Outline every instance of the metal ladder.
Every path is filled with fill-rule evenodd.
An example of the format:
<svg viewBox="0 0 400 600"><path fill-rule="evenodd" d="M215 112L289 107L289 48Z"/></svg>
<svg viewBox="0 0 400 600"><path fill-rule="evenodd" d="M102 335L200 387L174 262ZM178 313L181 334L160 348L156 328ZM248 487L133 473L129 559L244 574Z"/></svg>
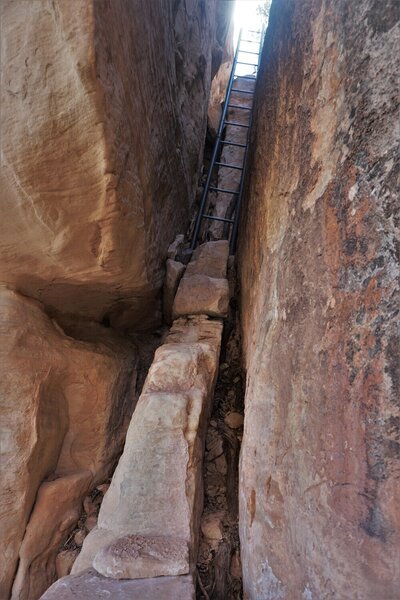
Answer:
<svg viewBox="0 0 400 600"><path fill-rule="evenodd" d="M200 231L203 220L219 221L227 224L229 228L228 238L230 243L230 254L234 254L236 247L241 203L245 177L247 154L252 120L253 102L250 106L243 106L236 104L231 104L231 96L232 92L254 97L255 87L250 91L234 87L237 76L241 79L256 81L259 67L264 34L264 28L256 31L252 30L246 30L246 39L243 38L243 29L240 32L229 81L222 113L213 150L210 164L200 201L199 209L195 220L189 253L191 254L197 245ZM235 204L232 218L220 217L205 213L209 191L231 194L235 197ZM233 168L241 171L240 183L237 190L232 190L211 186L212 172L216 168ZM225 144L245 148L241 164L235 165L217 161L219 151ZM230 140L222 139L225 126L247 128L246 142L240 144ZM227 115L229 108L248 111L249 118L246 124L229 121ZM252 66L255 71L254 75L248 75L242 76L237 74L237 65L245 65ZM256 44L255 51L241 50L241 44ZM257 58L257 62L248 62L241 59L241 55L251 55ZM254 36L258 39L247 39Z"/></svg>

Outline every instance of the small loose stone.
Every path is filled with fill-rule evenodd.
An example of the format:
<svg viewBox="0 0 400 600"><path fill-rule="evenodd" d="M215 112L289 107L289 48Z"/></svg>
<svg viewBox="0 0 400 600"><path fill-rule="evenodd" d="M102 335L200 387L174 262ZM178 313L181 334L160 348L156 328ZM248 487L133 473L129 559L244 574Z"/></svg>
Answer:
<svg viewBox="0 0 400 600"><path fill-rule="evenodd" d="M97 509L96 505L92 500L91 496L86 496L83 502L83 508L85 513L89 516L94 513L95 513Z"/></svg>
<svg viewBox="0 0 400 600"><path fill-rule="evenodd" d="M222 540L222 534L221 521L223 514L220 512L217 513L214 513L204 516L201 523L201 530L205 538L213 540Z"/></svg>
<svg viewBox="0 0 400 600"><path fill-rule="evenodd" d="M236 429L240 428L243 424L244 420L244 416L239 413L235 412L230 412L224 419L225 424L232 429Z"/></svg>
<svg viewBox="0 0 400 600"><path fill-rule="evenodd" d="M236 579L240 579L242 576L242 568L241 563L240 556L239 552L236 551L233 555L231 560L230 571L231 576Z"/></svg>
<svg viewBox="0 0 400 600"><path fill-rule="evenodd" d="M90 532L97 524L97 516L94 514L90 514L92 515L88 516L85 522L85 528Z"/></svg>

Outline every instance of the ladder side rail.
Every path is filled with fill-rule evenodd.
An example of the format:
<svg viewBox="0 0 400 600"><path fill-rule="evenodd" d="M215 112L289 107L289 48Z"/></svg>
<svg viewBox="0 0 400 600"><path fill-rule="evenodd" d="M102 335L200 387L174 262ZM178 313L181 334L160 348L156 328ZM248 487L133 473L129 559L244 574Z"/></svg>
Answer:
<svg viewBox="0 0 400 600"><path fill-rule="evenodd" d="M216 160L224 127L225 119L229 104L229 100L234 81L236 66L238 61L242 30L240 30L237 46L235 54L228 86L226 93L224 106L221 117L213 152L206 181L200 201L200 205L196 219L192 237L192 241L190 246L190 250L192 253L195 248L200 229L207 198L212 175L213 170Z"/></svg>
<svg viewBox="0 0 400 600"><path fill-rule="evenodd" d="M250 114L250 126L247 131L246 146L244 153L243 168L241 175L239 188L239 192L237 197L236 208L234 216L234 222L232 228L230 240L230 255L234 254L236 249L238 233L238 229L240 216L241 203L243 194L246 172L248 153L248 146L250 141L251 129L253 117L253 110ZM265 28L263 25L260 38L260 50L257 67L257 74L258 74L261 61L263 43L264 41L264 36Z"/></svg>

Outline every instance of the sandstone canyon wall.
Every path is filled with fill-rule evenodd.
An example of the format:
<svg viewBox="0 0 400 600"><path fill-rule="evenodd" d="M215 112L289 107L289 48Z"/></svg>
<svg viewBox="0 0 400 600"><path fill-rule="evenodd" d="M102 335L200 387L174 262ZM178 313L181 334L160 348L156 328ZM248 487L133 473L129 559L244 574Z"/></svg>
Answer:
<svg viewBox="0 0 400 600"><path fill-rule="evenodd" d="M240 523L245 597L260 600L321 600L325 599L394 600L400 596L399 338L398 201L399 87L399 4L396 0L351 2L343 0L273 0L258 89L250 173L240 250L242 323L248 377L240 477Z"/></svg>
<svg viewBox="0 0 400 600"><path fill-rule="evenodd" d="M177 0L84 0L4 0L1 4L1 127L0 234L1 468L1 599L36 600L55 579L55 556L76 524L85 495L109 476L120 453L136 399L137 350L131 340L121 338L121 331L144 331L160 324L160 298L167 248L177 232L186 230L194 197L205 134L211 77L217 70L230 20L231 4Z"/></svg>
<svg viewBox="0 0 400 600"><path fill-rule="evenodd" d="M176 233L185 229L197 181L206 124L206 109L210 88L211 69L217 70L229 18L230 3L223 2L217 13L216 2L145 0L38 1L6 0L2 4L2 177L0 247L0 280L60 312L78 314L100 320L106 316L112 323L147 328L158 318L156 296L162 286L162 267L168 245Z"/></svg>

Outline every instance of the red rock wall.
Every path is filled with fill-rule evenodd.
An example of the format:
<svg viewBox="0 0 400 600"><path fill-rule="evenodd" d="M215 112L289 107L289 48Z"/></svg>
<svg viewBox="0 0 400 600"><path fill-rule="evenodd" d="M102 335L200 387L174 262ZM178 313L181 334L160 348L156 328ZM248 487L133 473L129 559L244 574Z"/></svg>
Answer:
<svg viewBox="0 0 400 600"><path fill-rule="evenodd" d="M245 426L240 469L240 521L245 597L255 599L330 599L395 600L400 588L399 336L398 202L399 86L399 4L396 0L351 2L343 0L274 0L265 45L258 91L247 201L244 207L240 253L242 320L247 372Z"/></svg>

